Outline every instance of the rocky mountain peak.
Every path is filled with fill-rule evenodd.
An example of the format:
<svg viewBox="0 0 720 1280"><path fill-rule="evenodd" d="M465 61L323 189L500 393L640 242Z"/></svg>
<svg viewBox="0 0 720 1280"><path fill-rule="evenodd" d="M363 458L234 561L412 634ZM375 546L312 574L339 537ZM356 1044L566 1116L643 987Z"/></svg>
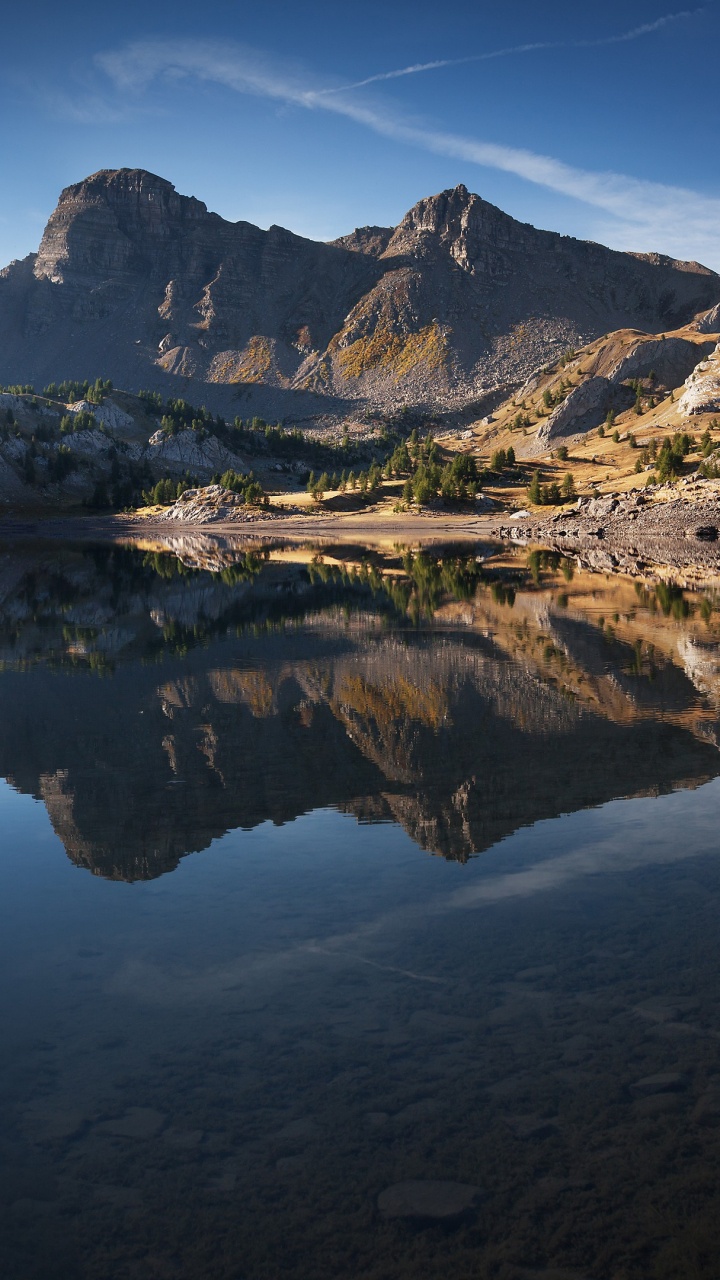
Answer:
<svg viewBox="0 0 720 1280"><path fill-rule="evenodd" d="M0 273L0 379L37 383L102 374L128 389L148 386L185 396L194 380L200 398L215 410L235 413L238 394L246 399L246 411L270 418L347 412L354 403L390 410L410 404L447 408L496 397L502 388L523 383L533 370L561 351L622 327L666 334L719 302L720 280L713 272L660 257L631 255L538 229L516 220L461 184L417 202L395 228L363 227L331 244L309 241L275 225L266 231L245 222L230 222L209 211L202 201L179 194L170 182L143 169L104 169L65 189L47 225L37 256Z"/></svg>
<svg viewBox="0 0 720 1280"><path fill-rule="evenodd" d="M43 234L35 265L35 277L52 279L55 283L68 282L76 273L82 278L89 272L105 271L113 274L126 269L132 254L132 242L145 239L165 239L184 224L217 217L208 213L206 205L193 197L180 196L171 182L142 169L123 168L115 170L101 170L83 180L64 189Z"/></svg>
<svg viewBox="0 0 720 1280"><path fill-rule="evenodd" d="M394 232L387 251L387 256L403 253L424 257L438 248L451 254L460 265L471 269L474 258L489 244L501 244L522 236L524 228L511 217L476 194L470 193L462 183L455 187L419 201L404 217Z"/></svg>

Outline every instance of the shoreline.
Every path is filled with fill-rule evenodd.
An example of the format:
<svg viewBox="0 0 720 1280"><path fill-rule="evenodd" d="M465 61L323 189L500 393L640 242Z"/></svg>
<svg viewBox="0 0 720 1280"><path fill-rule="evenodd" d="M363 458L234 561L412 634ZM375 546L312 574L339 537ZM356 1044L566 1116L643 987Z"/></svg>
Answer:
<svg viewBox="0 0 720 1280"><path fill-rule="evenodd" d="M0 517L0 539L11 541L136 542L168 547L198 539L217 542L228 548L232 543L307 542L421 543L426 545L456 541L492 540L519 549L543 548L576 558L581 565L597 572L617 572L634 576L666 578L674 572L682 572L689 578L720 579L720 494L694 499L682 494L662 502L650 502L639 493L581 500L575 508L545 516L521 518L498 512L481 514L435 512L414 515L375 513L276 516L245 521L179 522L138 515L101 515L22 513Z"/></svg>
<svg viewBox="0 0 720 1280"><path fill-rule="evenodd" d="M242 521L183 522L124 515L93 516L89 515L23 515L0 517L0 538L21 538L118 541L128 539L142 540L152 538L171 540L201 535L241 540L286 538L299 541L320 538L341 539L345 533L349 537L368 541L401 538L444 541L459 536L469 539L487 535L491 525L497 522L497 517L437 513L428 515L386 517L382 515L369 518L365 515L343 515L271 517Z"/></svg>
<svg viewBox="0 0 720 1280"><path fill-rule="evenodd" d="M720 495L692 500L680 494L665 501L650 503L641 493L580 500L574 510L559 512L539 523L531 519L493 522L492 535L517 547L538 545L576 558L583 567L600 572L618 572L632 576L646 577L675 571L720 582Z"/></svg>

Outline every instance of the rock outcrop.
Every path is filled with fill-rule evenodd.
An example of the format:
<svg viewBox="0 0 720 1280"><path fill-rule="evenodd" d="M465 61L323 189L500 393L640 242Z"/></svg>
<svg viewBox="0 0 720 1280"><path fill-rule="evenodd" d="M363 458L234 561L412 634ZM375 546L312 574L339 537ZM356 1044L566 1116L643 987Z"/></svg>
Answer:
<svg viewBox="0 0 720 1280"><path fill-rule="evenodd" d="M615 407L617 396L617 389L614 383L608 378L597 376L574 388L567 397L539 427L536 434L536 441L538 446L546 447L555 440L579 434L595 427L605 418L609 409Z"/></svg>
<svg viewBox="0 0 720 1280"><path fill-rule="evenodd" d="M267 416L302 417L345 410L358 401L385 409L403 404L452 405L480 402L498 387L521 384L536 367L568 346L629 325L650 333L677 327L718 302L720 277L697 264L618 252L521 224L461 186L419 202L395 228L364 227L332 243L316 243L273 225L266 232L245 222L231 223L208 211L200 200L179 195L168 181L141 170L104 170L64 191L44 233L38 253L0 272L0 378L17 384L101 374L133 391L145 386L188 395L224 412L239 399Z"/></svg>
<svg viewBox="0 0 720 1280"><path fill-rule="evenodd" d="M253 471L253 464L233 449L231 434L225 443L209 430L170 431L157 426L158 418L148 413L141 399L121 392L105 398L101 405L82 399L69 405L28 395L0 394L0 413L6 420L0 423L0 507L59 508L83 504L124 506L139 503L142 490L162 478L208 480L216 473L231 471L247 474Z"/></svg>
<svg viewBox="0 0 720 1280"><path fill-rule="evenodd" d="M145 455L152 460L153 472L157 474L177 474L190 473L204 477L210 472L231 470L248 471L252 468L239 455L223 444L215 436L207 435L202 440L196 431L189 430L170 435L159 428L149 439Z"/></svg>
<svg viewBox="0 0 720 1280"><path fill-rule="evenodd" d="M266 519L270 513L264 508L259 508L245 502L242 496L216 484L187 490L170 506L162 514L163 521L171 521L189 524L233 523L253 521L261 516Z"/></svg>
<svg viewBox="0 0 720 1280"><path fill-rule="evenodd" d="M111 400L99 405L86 400L80 400L68 405L68 413L75 414L83 412L92 414L98 423L114 432L124 432L131 431L134 426L134 418Z"/></svg>
<svg viewBox="0 0 720 1280"><path fill-rule="evenodd" d="M697 371L707 370L710 366L703 358L713 349L714 341L696 342L680 337L647 338L637 334L620 356L617 351L617 335L611 335L606 346L601 346L591 365L594 376L572 389L564 400L538 429L536 436L537 443L544 447L556 440L584 433L600 425L609 410L623 411L632 404L635 394L630 385L635 380L650 379L654 388L671 390L681 384L690 374L689 385L694 388ZM684 412L708 412L702 408L692 408ZM703 395L697 395L697 403L703 403Z"/></svg>
<svg viewBox="0 0 720 1280"><path fill-rule="evenodd" d="M699 332L706 333L720 333L720 301L713 308L699 319L696 326Z"/></svg>
<svg viewBox="0 0 720 1280"><path fill-rule="evenodd" d="M688 379L678 405L680 412L690 417L698 414L720 412L720 343L712 355L698 364Z"/></svg>

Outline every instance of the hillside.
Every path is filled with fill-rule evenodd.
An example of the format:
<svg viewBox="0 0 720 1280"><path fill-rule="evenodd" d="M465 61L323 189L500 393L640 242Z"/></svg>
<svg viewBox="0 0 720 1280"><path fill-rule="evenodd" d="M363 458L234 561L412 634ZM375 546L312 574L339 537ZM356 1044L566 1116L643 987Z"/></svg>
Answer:
<svg viewBox="0 0 720 1280"><path fill-rule="evenodd" d="M521 224L462 186L418 202L395 228L364 227L332 243L316 243L273 225L266 232L246 222L231 223L208 211L201 201L178 194L170 183L143 170L100 171L63 191L36 253L0 272L0 382L43 385L54 380L103 376L135 393L143 387L206 404L215 412L297 420L338 418L408 405L440 410L487 412L536 369L565 350L627 327L649 334L678 328L720 300L720 276L699 265L652 255L621 253Z"/></svg>
<svg viewBox="0 0 720 1280"><path fill-rule="evenodd" d="M0 389L0 509L33 510L88 507L122 509L147 504L148 496L160 483L164 501L169 502L190 485L216 483L221 479L258 510L268 491L305 496L304 487L311 472L338 472L352 468L360 474L391 451L397 432L344 433L340 441L268 424L262 419L235 419L230 423L204 406L194 406L182 399L163 401L159 394L144 391L137 395L113 388L111 380L97 379L94 384L67 381L47 385L39 395L29 384ZM243 518L252 514L244 504Z"/></svg>
<svg viewBox="0 0 720 1280"><path fill-rule="evenodd" d="M574 494L622 493L642 489L648 498L661 499L678 495L678 483L686 497L716 495L720 455L720 307L716 307L687 326L655 336L628 329L613 332L548 364L468 431L439 436L440 444L469 451L482 459L503 458L511 448L518 462L515 467L500 466L485 488L509 506L527 506L529 481L536 472L544 484L560 484L569 473Z"/></svg>

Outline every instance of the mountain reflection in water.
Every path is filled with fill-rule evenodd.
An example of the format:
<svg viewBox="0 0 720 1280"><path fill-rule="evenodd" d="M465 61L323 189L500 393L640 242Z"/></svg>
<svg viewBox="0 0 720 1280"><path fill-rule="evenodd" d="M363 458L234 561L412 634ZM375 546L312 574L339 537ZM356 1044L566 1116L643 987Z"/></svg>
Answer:
<svg viewBox="0 0 720 1280"><path fill-rule="evenodd" d="M515 555L475 542L417 550L352 546L231 545L205 535L178 538L174 553L150 548L17 544L0 554L0 776L0 986L0 1275L3 1280L623 1280L715 1280L720 1239L720 1026L717 827L720 616L715 595L585 573L556 555ZM407 1185L420 1183L419 1217L403 1216ZM436 1220L458 1189L468 1212Z"/></svg>
<svg viewBox="0 0 720 1280"><path fill-rule="evenodd" d="M40 797L71 860L103 877L128 880L156 878L228 830L283 822L331 806L367 822L398 822L422 849L463 862L521 826L609 800L693 786L719 773L717 700L720 693L720 618L711 596L582 573L561 557L536 552L516 558L490 546L474 544L386 551L350 545L248 547L182 539L176 554L128 547L6 547L0 562L0 772L20 791Z"/></svg>

